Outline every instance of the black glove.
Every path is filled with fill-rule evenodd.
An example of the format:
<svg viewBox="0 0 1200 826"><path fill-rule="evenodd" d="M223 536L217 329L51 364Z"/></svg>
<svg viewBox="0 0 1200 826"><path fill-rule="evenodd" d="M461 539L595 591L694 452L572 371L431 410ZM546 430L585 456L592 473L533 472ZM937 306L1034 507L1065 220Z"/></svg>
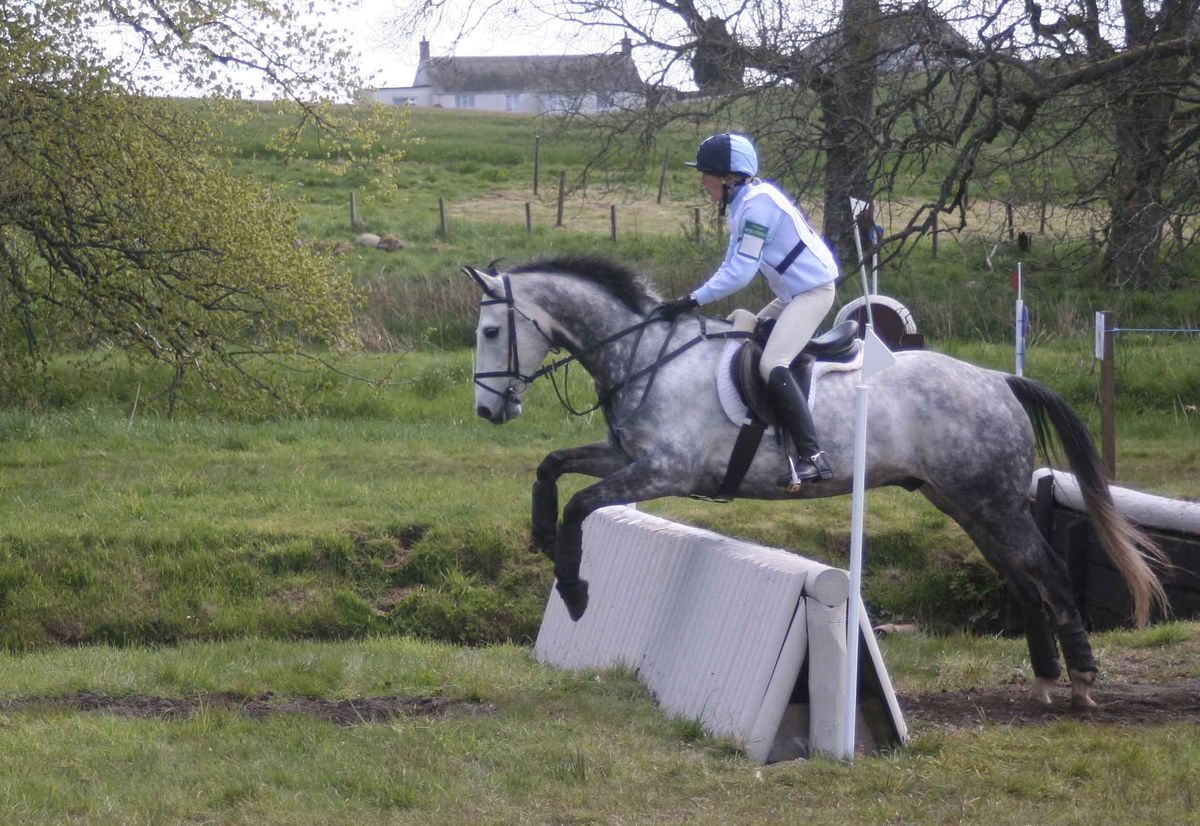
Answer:
<svg viewBox="0 0 1200 826"><path fill-rule="evenodd" d="M686 295L663 303L660 308L660 313L661 317L668 320L672 320L682 313L692 310L700 306L698 302L690 295Z"/></svg>

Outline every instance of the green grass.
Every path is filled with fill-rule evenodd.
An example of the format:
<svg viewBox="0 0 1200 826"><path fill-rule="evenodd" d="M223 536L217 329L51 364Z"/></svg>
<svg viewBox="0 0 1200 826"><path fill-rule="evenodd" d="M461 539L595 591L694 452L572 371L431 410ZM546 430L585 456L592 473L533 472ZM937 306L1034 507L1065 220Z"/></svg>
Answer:
<svg viewBox="0 0 1200 826"><path fill-rule="evenodd" d="M628 671L561 673L532 663L528 650L509 646L469 649L390 637L347 643L282 643L248 639L161 649L88 647L0 657L0 702L28 701L0 715L0 816L7 822L160 823L574 823L780 823L800 817L810 823L996 823L1130 821L1193 823L1200 791L1192 768L1200 753L1194 730L1149 725L1130 738L1128 730L1071 721L1018 729L987 721L965 731L916 725L911 747L846 765L820 759L759 766L739 757L733 744L707 738L691 721L666 719ZM202 707L181 719L116 716L54 706L54 699L78 694L188 698L216 692L250 699L271 691L271 699L435 696L486 704L493 712L342 726L290 713L254 719L234 710ZM1024 654L1016 641L914 636L890 638L883 643L893 678L900 692L963 688L1010 681ZM1097 635L1097 646L1113 653L1144 650L1141 638L1125 633ZM1200 630L1183 624L1174 636L1189 639ZM1157 661L1172 656L1168 639Z"/></svg>
<svg viewBox="0 0 1200 826"><path fill-rule="evenodd" d="M526 550L530 483L545 452L603 437L600 417L571 418L560 409L548 384L532 387L522 419L496 428L474 417L468 349L478 295L457 267L559 252L607 252L652 272L665 296L691 289L720 257L724 241L708 227L700 244L689 239L695 177L672 166L666 208L681 214L624 228L615 246L593 214L618 197L652 201L662 151L681 161L695 136L670 133L648 163L611 164L593 174L559 230L547 224L557 168L581 172L590 137L531 119L423 111L414 117L408 159L392 184L368 172L336 177L307 160L284 164L267 142L281 121L267 115L231 130L234 164L297 202L305 237L328 244L350 241L347 198L355 190L368 230L398 234L410 243L397 254L352 248L340 257L366 292L358 315L378 352L333 356L340 368L369 382L309 371L289 373L308 398L305 415L202 396L173 421L163 416L165 376L95 352L54 361L40 408L0 410L0 651L0 702L77 694L315 698L428 695L490 703L497 713L343 727L290 714L258 720L215 706L178 720L85 714L44 701L0 713L0 821L60 823L618 823L862 823L1197 822L1197 738L1188 727L1149 726L1130 731L1074 722L1014 730L987 720L968 732L917 727L912 748L848 766L821 760L759 768L688 720L667 720L629 673L561 674L532 664L526 644L535 632L552 579L549 561ZM1029 676L1023 641L960 633L996 619L1000 585L961 531L918 496L888 489L869 499L867 601L878 619L916 619L948 633L892 637L884 643L894 680L902 691L934 691L1012 682ZM1193 338L1121 338L1118 368L1118 472L1121 483L1164 495L1200 498L1200 366ZM1066 268L1048 255L1027 261L1034 332L1026 373L1059 389L1097 430L1090 332L1094 309L1115 308L1123 326L1197 326L1200 296L1182 271L1153 292L1113 296L1088 291L1086 272ZM992 243L966 233L934 262L926 249L883 275L884 290L909 305L932 347L1005 371L1011 367L1009 270L1017 253L1003 246L985 263ZM652 512L841 565L850 542L848 498L791 505L742 501L724 507L674 498L645 504ZM1178 624L1095 637L1106 679L1195 679L1194 625ZM542 190L536 231L483 208L491 198L516 207L531 186L533 134L542 134ZM438 236L437 197L450 205L450 237ZM588 398L587 377L575 376L577 398ZM841 289L843 302L858 295L853 277ZM739 297L749 307L766 301L761 291ZM561 501L586 482L567 478Z"/></svg>
<svg viewBox="0 0 1200 826"><path fill-rule="evenodd" d="M310 378L310 416L290 419L271 411L196 414L165 420L155 392L167 378L132 371L116 362L67 361L55 366L54 381L63 388L56 410L0 412L0 643L17 650L62 642L161 643L255 635L279 638L339 638L398 632L469 643L532 639L551 578L549 560L526 549L530 487L538 461L551 450L604 437L600 416L570 417L560 408L549 383L531 388L524 417L498 428L474 417L469 352L345 356L343 369L383 383ZM879 620L916 620L942 629L997 627L1003 603L1002 586L960 529L921 497L896 489L870 494L867 599ZM1179 345L1141 353L1152 369L1128 372L1144 385L1135 404L1120 404L1118 466L1122 483L1159 494L1200 496L1200 417L1178 413L1165 387L1193 380L1198 370ZM793 549L833 564L845 564L849 541L849 498L791 504L745 501L723 506L674 498L646 503L646 510L769 546ZM1045 344L1031 351L1029 374L1062 389L1095 428L1094 385L1074 369L1086 343ZM1000 345L961 344L946 348L977 363L1001 366L1010 356ZM591 398L585 375L573 374L574 398ZM564 478L560 502L588 480Z"/></svg>
<svg viewBox="0 0 1200 826"><path fill-rule="evenodd" d="M405 249L392 253L351 246L339 257L367 294L359 315L371 321L367 347L469 346L474 292L457 271L465 263L516 262L542 255L570 252L606 253L649 272L666 297L691 290L715 267L725 249L713 206L700 192L694 171L683 166L699 139L716 125L678 126L657 132L653 146L642 154L631 137L588 169L599 142L594 124L513 115L445 110L412 110L407 133L395 139L406 155L388 177L371 168L339 174L323 166L323 160L284 159L270 146L270 137L288 122L267 105L247 106L248 118L227 129L231 162L298 206L300 232L313 242L349 246L357 233L349 224L349 197L355 193L364 230L405 240ZM1189 261L1161 274L1154 288L1136 293L1104 293L1094 289L1095 270L1079 264L1086 239L1059 240L1060 226L1035 237L1032 252L1022 253L998 230L984 189L978 190L971 224L959 234L942 234L938 259L926 240L904 260L885 263L881 290L905 303L931 341L966 339L1003 343L1011 337L1012 294L1008 278L1022 261L1036 340L1087 336L1096 309L1115 309L1123 326L1194 327L1200 318L1200 297ZM555 227L558 172L565 172L569 194L562 227ZM842 302L858 297L861 287L856 272L839 289ZM758 288L738 297L742 305L756 307L771 297ZM620 230L616 244L609 240L609 206L618 205ZM533 194L535 136L540 138L540 192ZM663 158L668 169L663 205L655 204ZM702 209L702 241L693 241L693 209ZM438 199L444 200L448 216L448 238L441 235ZM525 231L524 202L534 211L534 233ZM811 194L805 200L810 211L820 206ZM724 313L733 303L725 301L714 309Z"/></svg>

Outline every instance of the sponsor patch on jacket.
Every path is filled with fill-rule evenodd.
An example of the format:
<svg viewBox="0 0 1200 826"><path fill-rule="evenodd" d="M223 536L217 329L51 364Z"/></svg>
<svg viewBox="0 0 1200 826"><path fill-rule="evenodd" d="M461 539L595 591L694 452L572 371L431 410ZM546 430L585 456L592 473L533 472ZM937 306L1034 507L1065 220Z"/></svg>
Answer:
<svg viewBox="0 0 1200 826"><path fill-rule="evenodd" d="M760 257L768 232L768 227L748 220L743 226L741 239L737 249L738 253L756 259Z"/></svg>

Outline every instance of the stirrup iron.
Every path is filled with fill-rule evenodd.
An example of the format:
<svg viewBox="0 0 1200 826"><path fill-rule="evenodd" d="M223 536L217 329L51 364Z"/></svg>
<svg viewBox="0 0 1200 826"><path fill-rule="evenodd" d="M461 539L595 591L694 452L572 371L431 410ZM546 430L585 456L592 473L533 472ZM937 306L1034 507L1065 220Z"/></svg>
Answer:
<svg viewBox="0 0 1200 826"><path fill-rule="evenodd" d="M813 482L832 478L833 472L823 451L820 451L808 458L801 458L798 466L796 459L789 454L788 459L789 472L780 477L777 484L792 494L799 493L805 481Z"/></svg>
<svg viewBox="0 0 1200 826"><path fill-rule="evenodd" d="M798 474L795 461L789 453L788 457L789 473L782 481L787 483L784 485L789 493L800 493L803 481Z"/></svg>

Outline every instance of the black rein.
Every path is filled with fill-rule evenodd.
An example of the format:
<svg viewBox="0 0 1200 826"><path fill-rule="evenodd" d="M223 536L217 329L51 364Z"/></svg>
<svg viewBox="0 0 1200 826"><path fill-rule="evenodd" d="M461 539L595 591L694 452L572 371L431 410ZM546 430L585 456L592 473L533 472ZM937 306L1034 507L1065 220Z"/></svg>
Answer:
<svg viewBox="0 0 1200 826"><path fill-rule="evenodd" d="M580 351L555 360L530 374L521 374L517 349L515 318L518 313L533 325L536 330L551 344L551 351L556 353L562 350L534 319L516 307L509 278L506 274L502 277L505 290L504 298L481 299L481 306L503 303L507 306L508 320L508 361L506 371L475 372L474 384L506 399L517 391L512 383L502 392L487 386L480 379L503 377L518 380L526 387L539 377L549 375L561 405L574 416L586 415L604 406L627 386L646 375L651 375L638 406L645 401L654 382L658 369L699 343L711 339L748 338L749 333L733 330L715 333L708 333L705 316L700 316L700 333L673 350L666 352L679 318L669 320L655 315L653 310L646 318L603 339ZM657 322L669 323L671 327L654 362L646 367L628 374L615 384L599 391L597 403L585 410L577 410L559 387L556 377L557 371L591 352L595 352L631 334L637 334L627 370L631 370L638 351L642 335L646 327Z"/></svg>

